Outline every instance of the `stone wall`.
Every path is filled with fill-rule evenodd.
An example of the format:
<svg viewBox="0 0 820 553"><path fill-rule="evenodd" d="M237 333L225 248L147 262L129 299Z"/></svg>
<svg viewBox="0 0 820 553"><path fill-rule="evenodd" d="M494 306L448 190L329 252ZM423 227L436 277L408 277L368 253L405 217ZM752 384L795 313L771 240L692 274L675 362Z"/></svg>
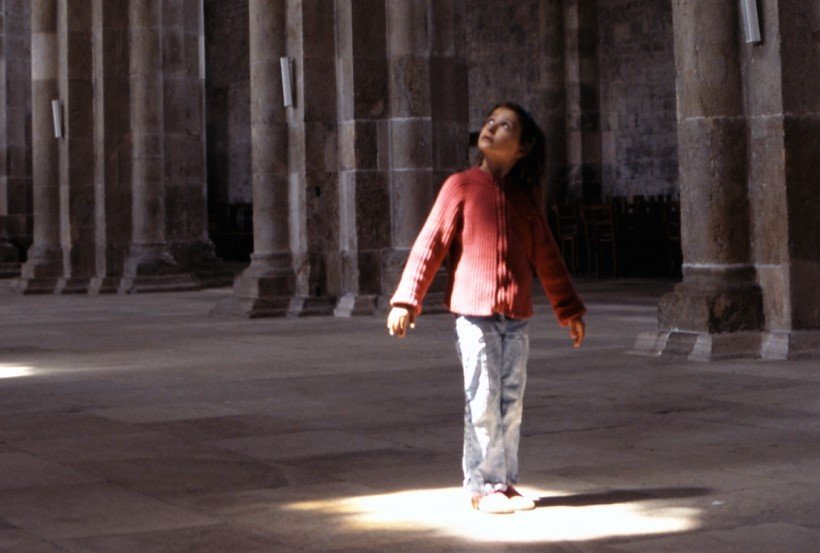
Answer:
<svg viewBox="0 0 820 553"><path fill-rule="evenodd" d="M672 16L670 3L645 0L613 0L594 2L536 0L501 4L490 0L470 1L468 17L470 128L478 131L488 108L501 99L513 99L528 108L547 132L551 168L548 189L560 197L566 192L573 196L677 195L677 167ZM560 156L562 163L553 161Z"/></svg>
<svg viewBox="0 0 820 553"><path fill-rule="evenodd" d="M611 0L599 3L599 57L602 145L602 192L604 196L677 195L677 149L675 103L675 75L671 3L653 0Z"/></svg>
<svg viewBox="0 0 820 553"><path fill-rule="evenodd" d="M514 101L528 109L543 128L547 136L547 194L560 194L565 187L566 151L565 116L566 112L564 62L562 0L539 0L501 3L491 0L477 0L469 2L466 15L467 51L469 94L469 122L472 133L479 130L489 109L499 101Z"/></svg>
<svg viewBox="0 0 820 553"><path fill-rule="evenodd" d="M467 27L470 103L469 118L471 131L478 131L489 109L499 101L512 100L529 109L538 121L544 117L544 100L542 92L540 67L541 41L539 30L540 2L534 1L500 3L496 0L475 0L470 2L467 12Z"/></svg>
<svg viewBox="0 0 820 553"><path fill-rule="evenodd" d="M0 94L0 264L19 261L32 241L31 220L32 207L31 186L31 74L30 55L30 4L28 0L1 0L0 5ZM9 267L10 272L18 270ZM0 267L0 275L5 271Z"/></svg>

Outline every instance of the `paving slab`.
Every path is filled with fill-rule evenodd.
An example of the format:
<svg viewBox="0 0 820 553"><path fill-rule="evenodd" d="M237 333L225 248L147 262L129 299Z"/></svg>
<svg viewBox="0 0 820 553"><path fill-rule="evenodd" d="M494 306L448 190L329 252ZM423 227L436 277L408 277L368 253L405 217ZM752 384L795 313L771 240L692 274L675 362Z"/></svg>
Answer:
<svg viewBox="0 0 820 553"><path fill-rule="evenodd" d="M138 531L153 531L213 524L215 520L195 512L179 508L141 494L127 491L117 486L104 483L92 483L79 485L39 487L31 489L6 491L0 497L0 516L13 525L35 536L55 541L63 539Z"/></svg>
<svg viewBox="0 0 820 553"><path fill-rule="evenodd" d="M0 553L17 553L26 552L49 553L67 553L69 549L39 538L25 531L0 527Z"/></svg>
<svg viewBox="0 0 820 553"><path fill-rule="evenodd" d="M230 453L186 436L180 436L169 433L153 431L145 431L135 428L133 432L121 434L93 435L71 438L61 438L43 439L35 438L14 442L15 449L35 455L39 458L63 464L74 463L118 461L136 459L146 459L174 457L192 459L219 459L229 457Z"/></svg>
<svg viewBox="0 0 820 553"><path fill-rule="evenodd" d="M211 526L202 526L190 528L100 536L71 540L66 545L69 551L79 553L184 553L197 552L220 553L296 553L300 550L272 540L269 536L255 534L244 528L238 528L224 523Z"/></svg>
<svg viewBox="0 0 820 553"><path fill-rule="evenodd" d="M98 481L100 477L86 472L80 471L48 461L40 459L30 454L22 452L14 452L10 453L0 453L0 491L4 491L65 484L74 484Z"/></svg>
<svg viewBox="0 0 820 553"><path fill-rule="evenodd" d="M677 537L673 540L668 538L649 540L643 542L612 547L615 551L636 552L651 551L659 553L682 551L685 546L690 551L719 551L723 553L770 553L776 551L795 553L812 553L817 551L817 546L820 541L820 530L780 523L770 523L742 527L726 530L685 534Z"/></svg>

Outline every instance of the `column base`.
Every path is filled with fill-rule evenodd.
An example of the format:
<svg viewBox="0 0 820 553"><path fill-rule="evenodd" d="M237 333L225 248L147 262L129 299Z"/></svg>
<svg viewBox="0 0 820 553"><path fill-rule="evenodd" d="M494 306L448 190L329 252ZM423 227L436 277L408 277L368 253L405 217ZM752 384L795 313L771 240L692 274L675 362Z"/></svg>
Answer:
<svg viewBox="0 0 820 553"><path fill-rule="evenodd" d="M190 274L182 273L151 276L122 277L117 291L122 294L141 293L169 292L190 291L202 289L200 285Z"/></svg>
<svg viewBox="0 0 820 553"><path fill-rule="evenodd" d="M213 265L206 267L198 267L194 269L194 276L203 288L217 288L230 286L236 277L235 273L219 261L215 261Z"/></svg>
<svg viewBox="0 0 820 553"><path fill-rule="evenodd" d="M84 294L88 293L90 283L90 279L86 278L79 278L63 277L58 280L55 290L56 294L66 295L79 294Z"/></svg>
<svg viewBox="0 0 820 553"><path fill-rule="evenodd" d="M707 268L684 267L684 280L675 286L672 292L662 297L658 306L658 320L661 328L708 334L733 333L748 331L760 331L763 327L762 291L755 281L755 271L753 266L718 266Z"/></svg>
<svg viewBox="0 0 820 553"><path fill-rule="evenodd" d="M378 296L374 295L349 293L340 298L333 312L336 317L347 317L365 315L373 315L377 310L377 302Z"/></svg>
<svg viewBox="0 0 820 553"><path fill-rule="evenodd" d="M288 296L282 296L280 297L252 298L240 298L236 297L228 298L217 303L217 304L211 312L214 315L232 316L250 318L284 317L288 315L292 298Z"/></svg>
<svg viewBox="0 0 820 553"><path fill-rule="evenodd" d="M287 315L293 317L318 316L325 316L333 314L336 301L336 297L310 297L296 296L291 299L288 309Z"/></svg>
<svg viewBox="0 0 820 553"><path fill-rule="evenodd" d="M22 277L18 282L18 288L21 293L25 295L34 294L54 294L58 284L58 278L48 278Z"/></svg>
<svg viewBox="0 0 820 553"><path fill-rule="evenodd" d="M763 334L761 348L761 358L769 360L782 360L808 358L820 358L820 330L795 330L791 331L771 331Z"/></svg>
<svg viewBox="0 0 820 553"><path fill-rule="evenodd" d="M105 277L95 277L91 279L88 290L88 293L92 295L109 294L114 294L118 292L121 284L121 277L107 276Z"/></svg>
<svg viewBox="0 0 820 553"><path fill-rule="evenodd" d="M21 268L22 264L18 262L0 262L0 279L5 279L16 278L20 276L21 272Z"/></svg>
<svg viewBox="0 0 820 553"><path fill-rule="evenodd" d="M292 257L288 254L252 254L250 266L234 280L233 297L220 301L211 313L219 315L230 315L254 318L287 316L291 309L291 304L294 299L295 277L292 267Z"/></svg>
<svg viewBox="0 0 820 553"><path fill-rule="evenodd" d="M705 362L715 360L738 359L753 359L782 360L820 357L820 331L747 332L713 334L681 331L658 331L641 333L637 338L633 349L628 352L635 355L684 357L691 361Z"/></svg>
<svg viewBox="0 0 820 553"><path fill-rule="evenodd" d="M176 242L169 245L170 252L174 260L191 272L203 288L211 288L231 286L236 273L228 267L223 260L216 256L213 244L208 240L195 240L184 242Z"/></svg>
<svg viewBox="0 0 820 553"><path fill-rule="evenodd" d="M21 268L21 275L19 283L19 289L24 294L53 294L57 288L58 282L63 273L62 254L60 248L45 248L34 246L29 251L29 259Z"/></svg>
<svg viewBox="0 0 820 553"><path fill-rule="evenodd" d="M714 334L697 332L677 331L644 332L637 337L634 348L629 353L641 355L686 357L690 361L708 361L726 359L749 358L758 358L760 354L761 332L743 332Z"/></svg>
<svg viewBox="0 0 820 553"><path fill-rule="evenodd" d="M12 244L0 238L0 265L8 263L13 263L18 262L19 256L17 248Z"/></svg>
<svg viewBox="0 0 820 553"><path fill-rule="evenodd" d="M752 279L741 282L704 282L700 279L687 280L684 276L684 281L677 285L670 293L663 296L658 304L658 318L661 328L676 329L713 334L761 330L763 326L763 296L758 285Z"/></svg>
<svg viewBox="0 0 820 553"><path fill-rule="evenodd" d="M171 292L197 290L201 287L192 274L181 270L162 244L149 244L145 245L132 245L130 253L124 268L124 275L120 281L118 293L126 293Z"/></svg>

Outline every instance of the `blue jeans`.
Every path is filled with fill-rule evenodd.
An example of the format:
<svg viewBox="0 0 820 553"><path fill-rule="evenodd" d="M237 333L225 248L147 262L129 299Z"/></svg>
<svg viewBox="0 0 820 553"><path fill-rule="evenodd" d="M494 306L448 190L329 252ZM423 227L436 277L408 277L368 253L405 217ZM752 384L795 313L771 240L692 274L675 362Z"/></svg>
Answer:
<svg viewBox="0 0 820 553"><path fill-rule="evenodd" d="M464 370L465 412L463 459L464 487L472 495L501 490L518 482L518 452L526 377L526 368L529 345L527 330L529 321L505 318L502 314L489 317L458 316L456 320L457 350Z"/></svg>

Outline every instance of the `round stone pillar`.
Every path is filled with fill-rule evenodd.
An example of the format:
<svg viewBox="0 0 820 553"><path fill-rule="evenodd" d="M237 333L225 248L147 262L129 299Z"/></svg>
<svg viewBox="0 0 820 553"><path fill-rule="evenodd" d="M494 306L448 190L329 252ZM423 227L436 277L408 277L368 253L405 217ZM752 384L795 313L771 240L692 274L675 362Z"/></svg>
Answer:
<svg viewBox="0 0 820 553"><path fill-rule="evenodd" d="M220 307L219 311L234 311L238 308L242 314L253 317L286 315L295 290L295 280L289 234L288 153L288 131L286 113L283 103L280 58L286 55L286 0L249 0L249 17L252 165L253 224L254 251L251 255L251 264L234 282L234 298Z"/></svg>
<svg viewBox="0 0 820 553"><path fill-rule="evenodd" d="M388 141L389 146L390 248L385 252L382 262L381 289L384 294L380 301L385 303L398 281L410 250L435 198L433 146L434 142L432 85L431 81L432 21L431 0L410 1L387 0L387 38L389 97ZM432 285L425 301L426 312L441 310L447 274L442 270Z"/></svg>
<svg viewBox="0 0 820 553"><path fill-rule="evenodd" d="M52 114L52 101L59 99L58 83L59 63L57 24L58 5L57 0L33 0L31 5L32 103L32 127L33 227L33 244L28 252L28 259L21 271L21 288L24 293L49 293L54 291L59 278L63 274L62 251L60 242L59 187L59 151Z"/></svg>
<svg viewBox="0 0 820 553"><path fill-rule="evenodd" d="M162 3L150 0L130 0L129 5L130 45L130 104L132 147L132 237L120 288L120 292L138 292L197 288L196 283L190 274L182 273L169 252L165 241L164 138L163 118L162 35Z"/></svg>
<svg viewBox="0 0 820 553"><path fill-rule="evenodd" d="M373 3L372 9L364 10L349 2L336 2L336 55L339 68L337 86L339 205L339 235L342 282L342 295L334 312L338 316L374 313L382 287L383 254L390 251L390 199L388 187L389 156L388 123L388 81L386 31L386 6L384 2Z"/></svg>
<svg viewBox="0 0 820 553"><path fill-rule="evenodd" d="M749 203L747 195L747 141L739 51L740 37L738 3L721 0L673 0L677 82L679 167L683 260L683 281L659 303L660 341L653 345L660 351L685 354L694 359L748 355L756 350L762 325L761 291L755 281L755 269L750 260Z"/></svg>
<svg viewBox="0 0 820 553"><path fill-rule="evenodd" d="M426 0L419 1L387 0L387 34L390 118L389 124L390 164L390 181L392 209L392 247L406 254L422 226L433 200L433 154L432 147L433 141L430 69L431 39L430 34L430 2Z"/></svg>

